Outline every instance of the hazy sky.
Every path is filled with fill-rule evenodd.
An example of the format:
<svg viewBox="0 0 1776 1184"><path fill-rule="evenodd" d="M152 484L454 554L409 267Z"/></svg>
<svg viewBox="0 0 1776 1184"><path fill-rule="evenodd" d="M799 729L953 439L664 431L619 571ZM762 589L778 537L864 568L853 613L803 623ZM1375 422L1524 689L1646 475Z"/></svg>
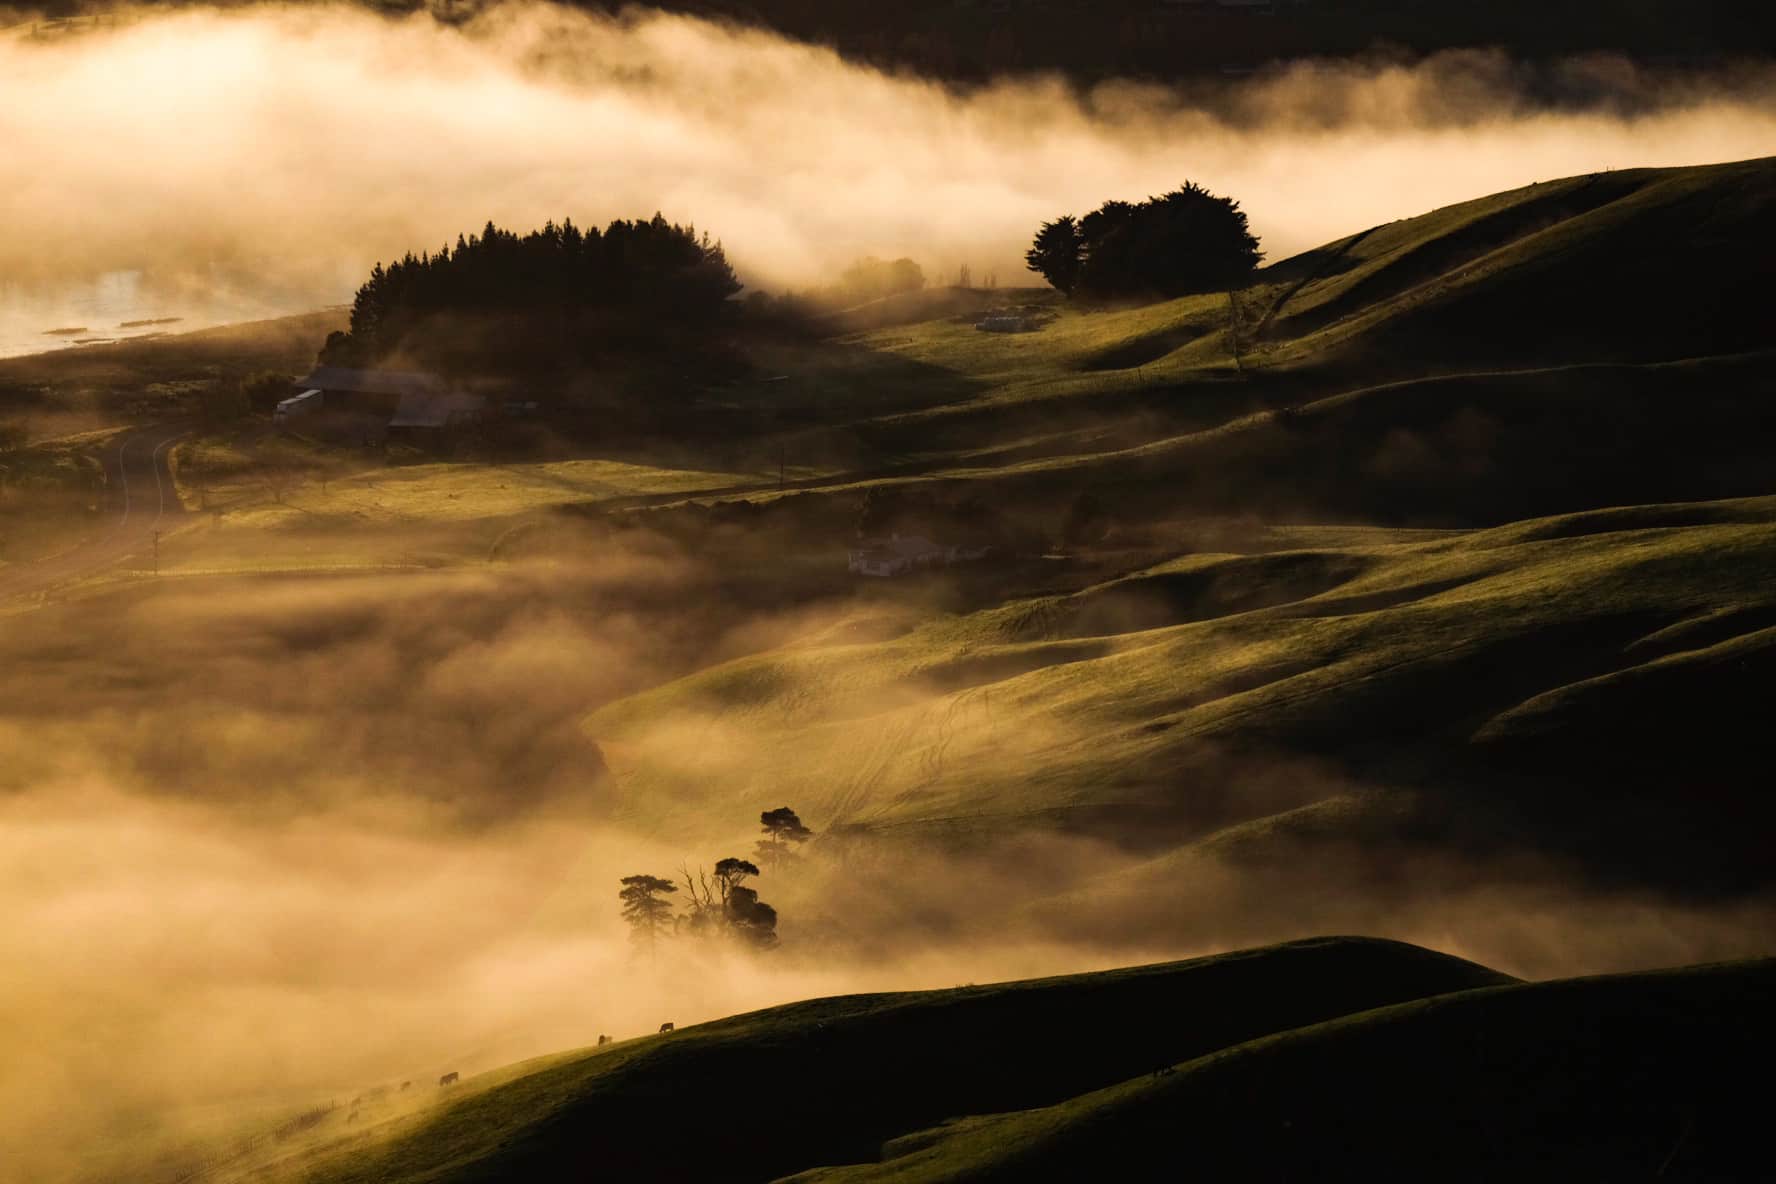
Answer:
<svg viewBox="0 0 1776 1184"><path fill-rule="evenodd" d="M769 287L818 281L859 254L912 255L936 278L966 264L1007 284L1025 279L1020 253L1038 221L1113 197L1138 198L1191 179L1242 199L1273 260L1363 227L1518 184L1595 169L1726 160L1776 152L1776 98L1740 77L1733 90L1663 93L1643 116L1535 112L1515 94L1509 64L1486 53L1446 57L1417 68L1299 67L1220 96L1215 117L1162 89L1110 85L1084 96L1055 81L1021 80L967 93L846 64L827 51L681 18L643 14L619 20L526 5L500 9L462 30L420 17L391 20L346 7L199 9L122 18L111 27L44 40L0 34L0 276L39 280L141 266L156 285L239 286L242 304L302 305L344 299L373 259L440 245L490 218L520 228L568 215L583 223L661 211L717 233L748 280Z"/></svg>

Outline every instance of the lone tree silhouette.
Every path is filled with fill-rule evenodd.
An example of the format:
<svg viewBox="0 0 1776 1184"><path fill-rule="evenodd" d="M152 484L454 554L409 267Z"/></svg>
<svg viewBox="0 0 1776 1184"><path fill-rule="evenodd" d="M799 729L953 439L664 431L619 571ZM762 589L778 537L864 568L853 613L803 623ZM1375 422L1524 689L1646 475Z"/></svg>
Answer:
<svg viewBox="0 0 1776 1184"><path fill-rule="evenodd" d="M1234 200L1217 196L1192 182L1182 188L1138 204L1111 200L1076 222L1069 216L1042 225L1026 258L1030 269L1043 275L1055 288L1069 295L1102 298L1179 296L1241 287L1263 257L1257 237L1250 233L1247 216Z"/></svg>
<svg viewBox="0 0 1776 1184"><path fill-rule="evenodd" d="M814 832L801 822L794 809L787 807L765 811L760 816L761 827L766 837L758 842L755 850L761 862L769 866L779 863L790 855L791 845L804 843L813 837Z"/></svg>
<svg viewBox="0 0 1776 1184"><path fill-rule="evenodd" d="M622 902L621 916L631 926L633 939L652 947L657 940L659 930L671 917L673 905L662 896L678 891L674 882L649 875L632 875L621 880L622 888L618 896Z"/></svg>

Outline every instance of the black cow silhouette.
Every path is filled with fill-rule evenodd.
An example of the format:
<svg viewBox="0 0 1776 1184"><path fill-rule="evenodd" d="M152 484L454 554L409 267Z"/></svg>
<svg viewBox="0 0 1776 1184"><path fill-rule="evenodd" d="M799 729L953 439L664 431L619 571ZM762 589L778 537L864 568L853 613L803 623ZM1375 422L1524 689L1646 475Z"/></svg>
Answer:
<svg viewBox="0 0 1776 1184"><path fill-rule="evenodd" d="M613 1042L613 1038L605 1034L600 1034L597 1039L597 1044L600 1048Z"/></svg>
<svg viewBox="0 0 1776 1184"><path fill-rule="evenodd" d="M459 1082L459 1073L454 1071L442 1075L439 1079L439 1086L442 1087Z"/></svg>
<svg viewBox="0 0 1776 1184"><path fill-rule="evenodd" d="M675 1031L674 1024L671 1022L667 1022L660 1025L659 1032L663 1034Z"/></svg>

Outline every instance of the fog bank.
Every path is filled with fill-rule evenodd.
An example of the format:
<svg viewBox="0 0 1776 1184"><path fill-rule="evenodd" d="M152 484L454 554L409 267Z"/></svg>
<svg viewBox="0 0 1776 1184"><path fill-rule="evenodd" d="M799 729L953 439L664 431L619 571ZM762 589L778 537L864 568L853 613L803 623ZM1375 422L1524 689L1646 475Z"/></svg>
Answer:
<svg viewBox="0 0 1776 1184"><path fill-rule="evenodd" d="M459 27L335 6L120 13L115 22L60 35L0 34L0 220L0 275L42 288L121 269L140 269L173 307L235 287L243 308L304 307L346 299L372 261L441 245L491 219L521 228L568 215L583 223L660 211L716 232L751 283L771 287L817 282L859 254L910 255L941 279L969 264L977 281L1028 282L1020 255L1038 221L1115 197L1139 198L1191 179L1242 199L1273 260L1374 224L1531 181L1608 168L1721 161L1776 151L1776 100L1768 79L1740 72L1728 83L1664 92L1623 63L1590 60L1573 69L1608 75L1615 93L1644 98L1587 113L1541 111L1519 96L1511 63L1486 52L1446 55L1415 67L1303 64L1198 96L1117 83L1081 95L1058 80L1010 80L963 94L919 78L890 76L774 35L640 10L618 19L536 5L505 5Z"/></svg>

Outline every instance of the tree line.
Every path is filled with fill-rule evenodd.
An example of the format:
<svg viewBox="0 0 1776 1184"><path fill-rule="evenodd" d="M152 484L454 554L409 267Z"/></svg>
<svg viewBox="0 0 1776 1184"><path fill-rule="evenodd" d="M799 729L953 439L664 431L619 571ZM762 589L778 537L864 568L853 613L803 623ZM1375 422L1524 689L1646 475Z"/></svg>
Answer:
<svg viewBox="0 0 1776 1184"><path fill-rule="evenodd" d="M750 949L769 949L777 943L777 912L747 882L763 874L760 863L772 868L783 867L793 858L795 849L813 837L814 832L802 823L793 808L783 807L760 814L762 837L755 845L755 861L733 856L716 861L713 872L681 868L684 909L679 912L673 900L682 889L678 881L649 874L622 877L619 898L622 916L637 944L652 948L663 935L731 939Z"/></svg>
<svg viewBox="0 0 1776 1184"><path fill-rule="evenodd" d="M1097 299L1173 297L1242 287L1263 257L1258 238L1249 231L1248 219L1235 200L1218 196L1191 182L1181 188L1140 203L1111 200L1079 219L1069 214L1042 224L1026 257L1027 265L1066 295Z"/></svg>
<svg viewBox="0 0 1776 1184"><path fill-rule="evenodd" d="M433 254L409 254L385 267L379 261L353 299L349 330L332 334L320 354L323 364L372 366L395 354L471 367L479 360L497 366L525 353L553 361L582 360L607 352L666 344L706 330L741 287L719 241L656 214L650 220L615 220L604 229L580 229L570 219L521 235L488 223L479 235L468 235Z"/></svg>

